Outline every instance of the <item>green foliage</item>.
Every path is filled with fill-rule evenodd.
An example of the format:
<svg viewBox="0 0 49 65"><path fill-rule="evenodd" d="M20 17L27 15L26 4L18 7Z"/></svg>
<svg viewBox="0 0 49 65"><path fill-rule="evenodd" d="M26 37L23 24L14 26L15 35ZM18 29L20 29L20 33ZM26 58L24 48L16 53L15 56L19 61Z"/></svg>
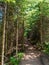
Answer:
<svg viewBox="0 0 49 65"><path fill-rule="evenodd" d="M25 12L26 14L25 18L26 16L25 23L25 34L23 35L27 36L28 31L31 31L34 26L36 22L40 21L41 17L41 14L47 17L49 17L49 4L47 0L41 0L35 1L37 0L30 0L32 1L27 0L28 4L28 6Z"/></svg>
<svg viewBox="0 0 49 65"><path fill-rule="evenodd" d="M49 42L45 42L43 45L43 50L44 48L43 52L49 55Z"/></svg>
<svg viewBox="0 0 49 65"><path fill-rule="evenodd" d="M18 65L20 62L23 56L23 53L18 53L18 58L12 57L10 59L11 64L14 65Z"/></svg>
<svg viewBox="0 0 49 65"><path fill-rule="evenodd" d="M32 30L32 29L35 25L38 20L39 22L40 16L40 12L39 8L39 4L40 3L34 2L30 4L28 4L28 8L26 10L26 14L25 18L26 16L25 27L25 34L23 35L27 36L27 33Z"/></svg>

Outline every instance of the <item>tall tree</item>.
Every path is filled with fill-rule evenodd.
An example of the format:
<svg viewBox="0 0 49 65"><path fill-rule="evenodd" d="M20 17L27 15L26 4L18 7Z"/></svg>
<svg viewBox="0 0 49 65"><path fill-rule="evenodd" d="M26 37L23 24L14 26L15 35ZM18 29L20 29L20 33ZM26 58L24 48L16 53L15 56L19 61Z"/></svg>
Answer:
<svg viewBox="0 0 49 65"><path fill-rule="evenodd" d="M5 49L4 51L5 45L4 47L5 43L5 32L6 20L6 13L7 5L5 3L4 7L5 5L5 9L4 12L5 10L4 15L3 21L4 20L3 32L3 37L2 48L2 65L4 65L4 53Z"/></svg>

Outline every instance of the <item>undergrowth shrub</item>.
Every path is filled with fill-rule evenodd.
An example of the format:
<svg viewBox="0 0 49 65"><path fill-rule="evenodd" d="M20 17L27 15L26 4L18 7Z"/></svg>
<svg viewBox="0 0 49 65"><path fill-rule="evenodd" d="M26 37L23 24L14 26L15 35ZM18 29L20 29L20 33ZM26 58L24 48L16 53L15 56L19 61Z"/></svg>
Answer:
<svg viewBox="0 0 49 65"><path fill-rule="evenodd" d="M43 50L42 51L47 54L49 55L49 42L45 42L43 45Z"/></svg>
<svg viewBox="0 0 49 65"><path fill-rule="evenodd" d="M23 56L23 53L18 53L17 58L15 57L10 57L10 65L19 65L20 62ZM7 63L6 65L8 65Z"/></svg>

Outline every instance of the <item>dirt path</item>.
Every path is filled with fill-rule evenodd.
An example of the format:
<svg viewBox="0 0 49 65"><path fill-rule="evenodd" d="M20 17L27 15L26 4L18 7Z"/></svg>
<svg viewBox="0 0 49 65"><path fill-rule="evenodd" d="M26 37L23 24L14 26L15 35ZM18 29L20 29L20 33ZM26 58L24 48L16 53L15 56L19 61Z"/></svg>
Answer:
<svg viewBox="0 0 49 65"><path fill-rule="evenodd" d="M22 59L20 63L20 65L42 65L39 60L40 52L35 51L35 50L32 45L31 46L28 42L28 44L25 44L25 48L26 48L24 55L24 57Z"/></svg>

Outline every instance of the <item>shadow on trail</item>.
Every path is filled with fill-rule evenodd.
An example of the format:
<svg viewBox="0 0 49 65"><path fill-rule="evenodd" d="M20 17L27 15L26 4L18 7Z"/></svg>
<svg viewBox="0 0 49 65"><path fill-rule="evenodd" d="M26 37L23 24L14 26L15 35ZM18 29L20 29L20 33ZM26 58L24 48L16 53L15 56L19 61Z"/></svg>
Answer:
<svg viewBox="0 0 49 65"><path fill-rule="evenodd" d="M39 60L40 54L40 53L41 52L37 51L36 50L27 40L24 45L25 45L25 49L24 58L23 56L21 63L20 61L20 65L42 65Z"/></svg>

